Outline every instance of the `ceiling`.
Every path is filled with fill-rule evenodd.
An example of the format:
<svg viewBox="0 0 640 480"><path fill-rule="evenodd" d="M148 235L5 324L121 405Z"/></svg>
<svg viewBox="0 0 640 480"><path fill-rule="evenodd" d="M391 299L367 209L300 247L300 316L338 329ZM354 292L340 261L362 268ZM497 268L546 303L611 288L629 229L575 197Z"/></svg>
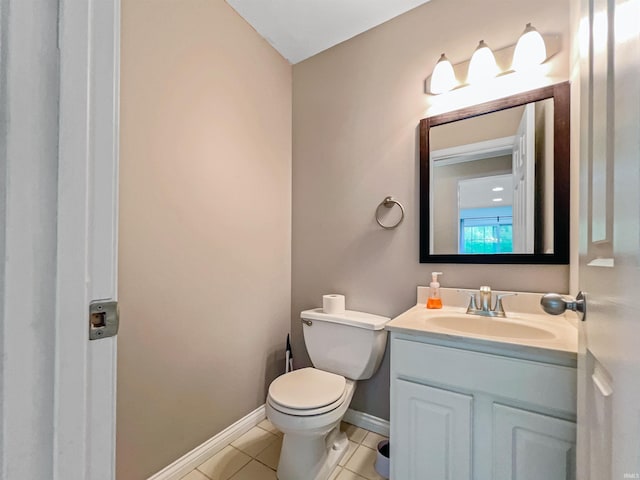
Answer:
<svg viewBox="0 0 640 480"><path fill-rule="evenodd" d="M463 209L476 208L483 208L509 206L513 205L513 197L514 191L512 174L507 174L462 180L459 183L459 208Z"/></svg>
<svg viewBox="0 0 640 480"><path fill-rule="evenodd" d="M391 19L429 1L430 0L225 0L233 8L290 63L295 64Z"/></svg>

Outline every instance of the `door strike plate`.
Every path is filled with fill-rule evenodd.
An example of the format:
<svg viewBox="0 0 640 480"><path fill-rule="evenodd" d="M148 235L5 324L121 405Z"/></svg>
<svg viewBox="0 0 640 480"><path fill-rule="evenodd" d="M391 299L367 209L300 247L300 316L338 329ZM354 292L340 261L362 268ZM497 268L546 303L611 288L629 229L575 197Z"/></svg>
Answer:
<svg viewBox="0 0 640 480"><path fill-rule="evenodd" d="M90 303L89 320L89 340L95 340L113 336L117 334L119 323L119 315L117 302L113 301L94 301Z"/></svg>

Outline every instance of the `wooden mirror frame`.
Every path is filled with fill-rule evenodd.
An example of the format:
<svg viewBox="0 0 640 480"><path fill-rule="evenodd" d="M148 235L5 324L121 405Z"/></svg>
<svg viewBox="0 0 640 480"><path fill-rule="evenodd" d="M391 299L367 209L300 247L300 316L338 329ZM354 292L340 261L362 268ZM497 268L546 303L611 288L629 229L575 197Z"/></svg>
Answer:
<svg viewBox="0 0 640 480"><path fill-rule="evenodd" d="M420 126L420 263L501 264L569 264L570 190L570 86L568 81L458 110L422 119ZM429 134L430 128L550 98L554 100L554 253L510 254L433 254L429 252L430 242L430 170Z"/></svg>

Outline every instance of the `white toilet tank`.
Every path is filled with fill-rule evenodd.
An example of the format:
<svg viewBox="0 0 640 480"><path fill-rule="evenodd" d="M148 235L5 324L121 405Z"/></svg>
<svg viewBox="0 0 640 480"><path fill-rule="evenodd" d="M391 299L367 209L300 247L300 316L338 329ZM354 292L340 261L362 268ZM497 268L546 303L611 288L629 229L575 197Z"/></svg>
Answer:
<svg viewBox="0 0 640 480"><path fill-rule="evenodd" d="M361 380L370 378L378 369L383 357L386 346L387 332L384 328L389 318L366 313L347 310L342 314L324 314L322 307L317 309L302 311L301 316L306 347L314 367L329 372L338 374L353 380Z"/></svg>

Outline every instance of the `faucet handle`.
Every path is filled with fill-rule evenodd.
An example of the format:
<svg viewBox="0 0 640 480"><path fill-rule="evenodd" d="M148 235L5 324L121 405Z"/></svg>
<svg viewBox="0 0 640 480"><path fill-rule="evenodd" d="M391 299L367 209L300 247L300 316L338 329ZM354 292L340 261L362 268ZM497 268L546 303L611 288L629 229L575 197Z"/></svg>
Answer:
<svg viewBox="0 0 640 480"><path fill-rule="evenodd" d="M459 290L457 291L465 293L470 296L469 297L469 304L467 308L467 313L478 310L477 309L477 301L475 292L471 291Z"/></svg>
<svg viewBox="0 0 640 480"><path fill-rule="evenodd" d="M496 304L494 310L495 311L502 315L506 316L506 314L504 310L502 299L505 297L512 296L516 296L519 294L517 293L507 293L503 294L498 294L496 297Z"/></svg>

